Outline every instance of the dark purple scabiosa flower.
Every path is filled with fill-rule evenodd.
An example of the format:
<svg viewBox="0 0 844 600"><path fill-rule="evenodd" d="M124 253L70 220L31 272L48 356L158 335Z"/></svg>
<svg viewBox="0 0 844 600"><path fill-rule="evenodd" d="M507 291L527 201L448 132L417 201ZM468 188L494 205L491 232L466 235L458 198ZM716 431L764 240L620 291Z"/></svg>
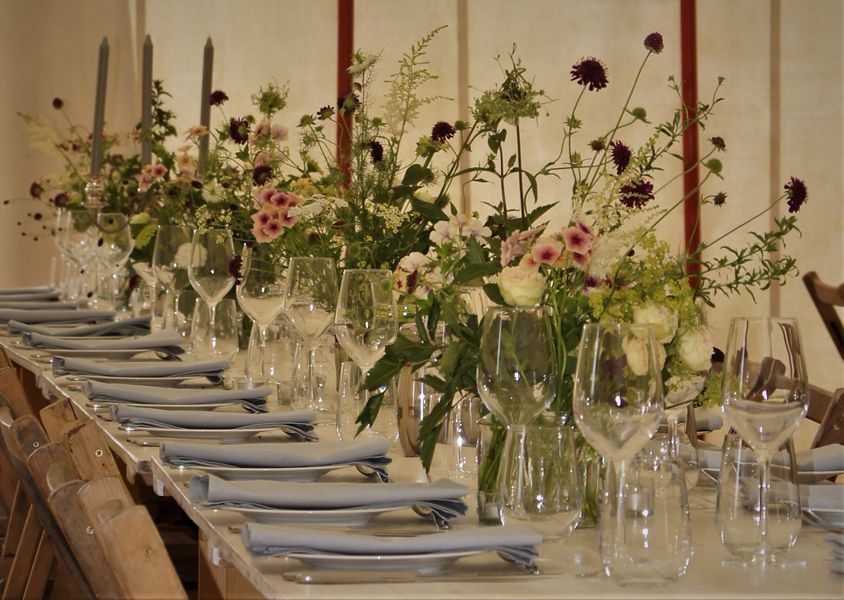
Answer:
<svg viewBox="0 0 844 600"><path fill-rule="evenodd" d="M443 121L438 121L432 128L431 138L437 142L443 143L455 136L455 128L450 123Z"/></svg>
<svg viewBox="0 0 844 600"><path fill-rule="evenodd" d="M241 271L243 262L243 258L239 255L235 255L229 262L228 267L228 274L235 279L235 283L239 286L242 282L242 273Z"/></svg>
<svg viewBox="0 0 844 600"><path fill-rule="evenodd" d="M597 58L592 57L583 59L572 67L571 72L571 80L586 87L591 91L597 91L607 86L608 82L606 69L603 63Z"/></svg>
<svg viewBox="0 0 844 600"><path fill-rule="evenodd" d="M597 138L588 143L590 147L594 152L599 152L605 149L605 141L601 138Z"/></svg>
<svg viewBox="0 0 844 600"><path fill-rule="evenodd" d="M62 99L58 97L54 97L52 101L52 107L57 110L59 110L63 107L64 103Z"/></svg>
<svg viewBox="0 0 844 600"><path fill-rule="evenodd" d="M248 141L249 135L249 123L245 119L237 118L232 118L229 123L229 135L233 141L239 144L244 144Z"/></svg>
<svg viewBox="0 0 844 600"><path fill-rule="evenodd" d="M210 94L209 99L209 104L212 106L220 106L224 104L229 98L225 92L221 90L215 90Z"/></svg>
<svg viewBox="0 0 844 600"><path fill-rule="evenodd" d="M252 175L253 182L257 185L263 185L269 180L272 175L272 168L268 165L260 165L254 168Z"/></svg>
<svg viewBox="0 0 844 600"><path fill-rule="evenodd" d="M718 206L718 207L723 206L726 202L727 194L723 192L719 192L714 195L712 201L713 205Z"/></svg>
<svg viewBox="0 0 844 600"><path fill-rule="evenodd" d="M645 48L654 53L659 54L664 48L664 43L663 38L661 34L657 32L653 32L646 36L644 43Z"/></svg>
<svg viewBox="0 0 844 600"><path fill-rule="evenodd" d="M620 190L620 202L629 208L642 208L649 202L654 199L653 189L653 185L649 180L641 179L635 182L623 185Z"/></svg>
<svg viewBox="0 0 844 600"><path fill-rule="evenodd" d="M593 289L598 287L600 283L598 279L593 275L590 274L585 276L584 283L584 289L588 290Z"/></svg>
<svg viewBox="0 0 844 600"><path fill-rule="evenodd" d="M30 187L29 191L31 198L40 198L44 190L42 185L38 182L33 182Z"/></svg>
<svg viewBox="0 0 844 600"><path fill-rule="evenodd" d="M350 93L339 97L337 105L339 110L346 115L350 115L354 113L360 105L360 101L356 93Z"/></svg>
<svg viewBox="0 0 844 600"><path fill-rule="evenodd" d="M725 140L719 136L715 136L711 138L710 137L710 141L715 148L719 151L725 151L726 147Z"/></svg>
<svg viewBox="0 0 844 600"><path fill-rule="evenodd" d="M621 141L615 141L611 143L611 157L616 169L617 174L621 174L628 166L632 156L632 153L629 147Z"/></svg>
<svg viewBox="0 0 844 600"><path fill-rule="evenodd" d="M368 146L371 159L374 165L383 161L384 153L383 145L379 142L374 140L368 143Z"/></svg>
<svg viewBox="0 0 844 600"><path fill-rule="evenodd" d="M136 289L140 282L140 277L137 273L133 273L127 280L126 295L130 295Z"/></svg>
<svg viewBox="0 0 844 600"><path fill-rule="evenodd" d="M320 120L326 120L331 118L335 113L335 109L330 106L321 107L317 113L317 118Z"/></svg>
<svg viewBox="0 0 844 600"><path fill-rule="evenodd" d="M43 214L40 212L37 212L33 213L32 217L35 221L39 221L43 219Z"/></svg>
<svg viewBox="0 0 844 600"><path fill-rule="evenodd" d="M59 192L51 201L57 208L61 208L67 206L69 202L69 196L64 192Z"/></svg>
<svg viewBox="0 0 844 600"><path fill-rule="evenodd" d="M784 188L788 201L789 212L794 213L798 212L802 206L807 200L808 196L806 183L801 180L791 176L789 182L785 184Z"/></svg>

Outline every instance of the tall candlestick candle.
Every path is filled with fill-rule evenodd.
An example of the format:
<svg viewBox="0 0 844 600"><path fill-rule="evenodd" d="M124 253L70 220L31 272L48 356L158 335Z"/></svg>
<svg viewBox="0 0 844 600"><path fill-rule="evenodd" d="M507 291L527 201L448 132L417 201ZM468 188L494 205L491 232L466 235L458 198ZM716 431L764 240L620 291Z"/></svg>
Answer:
<svg viewBox="0 0 844 600"><path fill-rule="evenodd" d="M150 164L151 160L152 148L151 132L152 124L152 88L153 84L152 77L153 45L150 36L146 35L143 47L142 84L141 113L141 160L143 165Z"/></svg>
<svg viewBox="0 0 844 600"><path fill-rule="evenodd" d="M106 37L104 37L99 48L99 53L96 94L93 129L92 133L91 168L90 176L95 177L99 175L102 160L103 146L103 138L104 116L109 53L109 45Z"/></svg>
<svg viewBox="0 0 844 600"><path fill-rule="evenodd" d="M214 52L214 48L210 35L204 47L203 72L201 95L200 124L209 130L210 127L210 100L212 80ZM200 136L200 141L198 163L198 173L201 177L205 172L209 148L209 135Z"/></svg>

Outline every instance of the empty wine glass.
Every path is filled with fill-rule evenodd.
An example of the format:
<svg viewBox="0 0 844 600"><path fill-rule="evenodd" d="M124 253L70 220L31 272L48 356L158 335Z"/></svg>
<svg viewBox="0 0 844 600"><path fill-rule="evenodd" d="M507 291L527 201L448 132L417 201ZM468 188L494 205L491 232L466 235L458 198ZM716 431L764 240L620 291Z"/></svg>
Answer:
<svg viewBox="0 0 844 600"><path fill-rule="evenodd" d="M177 324L177 298L180 292L189 286L188 272L191 249L191 230L178 225L158 225L153 254L152 268L156 278L161 284L165 292L164 321L164 328L175 328Z"/></svg>
<svg viewBox="0 0 844 600"><path fill-rule="evenodd" d="M769 536L768 514L770 483L770 460L774 453L787 441L804 417L808 409L809 385L797 321L793 319L769 317L749 318L742 317L732 319L728 336L722 382L722 407L729 423L754 451L759 468L759 543L751 562L762 566L777 562Z"/></svg>
<svg viewBox="0 0 844 600"><path fill-rule="evenodd" d="M216 352L215 320L216 316L216 307L234 285L235 279L231 272L234 258L234 246L230 230L213 228L194 231L192 239L188 274L191 286L207 303L209 311L209 330L211 334L208 340L212 354Z"/></svg>
<svg viewBox="0 0 844 600"><path fill-rule="evenodd" d="M340 344L361 371L361 383L365 382L367 374L374 365L384 354L387 346L395 340L398 328L396 304L393 293L392 273L388 270L370 269L346 269L343 274L334 320L334 332ZM368 398L364 390L364 404Z"/></svg>
<svg viewBox="0 0 844 600"><path fill-rule="evenodd" d="M134 241L131 234L128 217L120 213L106 213L102 212L97 215L97 226L99 235L95 247L95 255L107 281L112 303L116 303L116 298L118 294L118 284L119 274L124 268L134 248Z"/></svg>
<svg viewBox="0 0 844 600"><path fill-rule="evenodd" d="M321 336L326 332L333 321L337 302L337 289L335 265L333 259L321 257L293 257L290 261L287 274L283 307L284 313L308 350L309 405L316 410L326 413L335 411L333 406L318 406L314 377L314 351Z"/></svg>
<svg viewBox="0 0 844 600"><path fill-rule="evenodd" d="M96 214L84 209L61 209L57 218L56 243L63 255L67 257L76 268L76 285L72 295L77 298L84 297L87 291L88 266L95 256L95 246L98 236Z"/></svg>
<svg viewBox="0 0 844 600"><path fill-rule="evenodd" d="M658 428L663 412L662 384L654 337L651 326L613 323L591 323L585 325L580 344L574 382L573 411L576 423L584 437L614 468L617 478L605 493L601 517L601 554L606 572L621 583L634 569L630 566L637 558L627 546L625 531L628 517L626 511L627 461L642 449Z"/></svg>
<svg viewBox="0 0 844 600"><path fill-rule="evenodd" d="M524 500L527 485L526 444L527 427L548 407L554 396L557 376L552 330L547 312L543 307L496 307L488 310L482 324L479 359L476 378L480 397L486 406L503 422L507 429L503 458L499 470L498 497L503 521L526 518ZM509 518L502 513L509 510Z"/></svg>
<svg viewBox="0 0 844 600"><path fill-rule="evenodd" d="M259 333L258 357L250 356L246 366L246 374L251 382L258 377L266 377L264 359L267 342L267 330L282 310L285 290L284 281L284 268L281 262L277 260L267 248L259 246L254 248L244 245L241 257L242 261L239 280L236 287L236 295L241 308L252 320Z"/></svg>

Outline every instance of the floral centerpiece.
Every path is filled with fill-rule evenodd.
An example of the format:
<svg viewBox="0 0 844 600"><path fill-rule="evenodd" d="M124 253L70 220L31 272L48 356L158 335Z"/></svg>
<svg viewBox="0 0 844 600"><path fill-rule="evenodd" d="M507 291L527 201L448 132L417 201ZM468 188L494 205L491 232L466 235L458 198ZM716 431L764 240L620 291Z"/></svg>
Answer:
<svg viewBox="0 0 844 600"><path fill-rule="evenodd" d="M512 53L501 84L482 93L474 103L471 122L455 125L462 135L454 141L453 156L484 142L489 150L484 161L468 170L474 181L494 183L500 198L483 224L476 217L458 216L436 223L430 235L432 246L428 253L413 253L401 260L396 271L396 289L414 299L419 340L400 336L366 378L369 389L378 389L405 367L435 366L439 375L427 375L424 381L443 396L421 423L421 462L429 469L440 430L463 395L477 395L475 375L479 353L480 319L467 305L460 287L473 282L481 284L490 301L503 305L547 305L554 332L558 378L551 410L570 415L577 347L584 322L608 320L652 324L659 343L667 399L675 408L707 396L699 394L706 380L713 348L704 308L720 296L766 288L797 272L791 257L771 258L797 226L794 214L776 220L773 230L754 234L747 245L738 249L718 246L723 238L754 220L749 219L721 237L677 255L656 233L656 226L687 197L672 199L666 207L657 203L665 187L692 168L673 150L688 127L705 124L719 103L720 78L709 101L687 108L673 77L667 82L681 103L668 120L652 126L644 109L631 104L638 79L647 62L664 49L662 35L653 32L644 39L645 56L621 110L601 135L589 141L578 138L583 124L576 110L588 94L599 92L610 83L604 63L589 57L574 64L569 75L579 90L573 107L563 122L559 152L533 173L523 168L522 136L527 125L538 121L547 99L528 77L527 70ZM572 178L571 212L565 226L551 229L542 221L555 204L540 204L542 179L563 174ZM725 140L712 136L709 148L698 161L704 175L699 185L721 177ZM803 181L791 177L778 201L788 200L789 213L796 213L808 197ZM627 364L635 371L645 361L643 345L632 339L626 349ZM645 143L633 149L624 141L629 128L649 128ZM726 194L719 192L701 197L700 204L712 210L725 210ZM358 419L362 427L374 422L378 407L377 398L364 409ZM481 467L479 488L494 484L497 464ZM699 265L696 285L690 285L685 269L687 262ZM506 181L516 179L517 198L508 197ZM668 174L659 185L654 177L659 170ZM455 171L446 168L442 179L454 178ZM438 327L445 327L445 337L434 335Z"/></svg>

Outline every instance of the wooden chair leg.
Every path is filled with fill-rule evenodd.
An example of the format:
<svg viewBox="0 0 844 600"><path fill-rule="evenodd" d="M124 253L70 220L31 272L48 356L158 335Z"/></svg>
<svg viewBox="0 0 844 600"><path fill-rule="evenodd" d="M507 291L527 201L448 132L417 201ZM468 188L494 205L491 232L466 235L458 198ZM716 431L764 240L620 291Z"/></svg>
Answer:
<svg viewBox="0 0 844 600"><path fill-rule="evenodd" d="M7 578L2 597L3 600L21 598L25 590L31 568L39 543L44 531L34 509L30 507L9 573Z"/></svg>
<svg viewBox="0 0 844 600"><path fill-rule="evenodd" d="M25 600L37 600L43 597L51 569L55 561L55 555L53 546L49 538L46 534L42 534L34 559L22 598Z"/></svg>
<svg viewBox="0 0 844 600"><path fill-rule="evenodd" d="M2 552L2 557L0 557L0 576L4 578L9 574L11 567L21 536L26 519L30 504L19 483L16 489L7 527L6 536L3 543Z"/></svg>

